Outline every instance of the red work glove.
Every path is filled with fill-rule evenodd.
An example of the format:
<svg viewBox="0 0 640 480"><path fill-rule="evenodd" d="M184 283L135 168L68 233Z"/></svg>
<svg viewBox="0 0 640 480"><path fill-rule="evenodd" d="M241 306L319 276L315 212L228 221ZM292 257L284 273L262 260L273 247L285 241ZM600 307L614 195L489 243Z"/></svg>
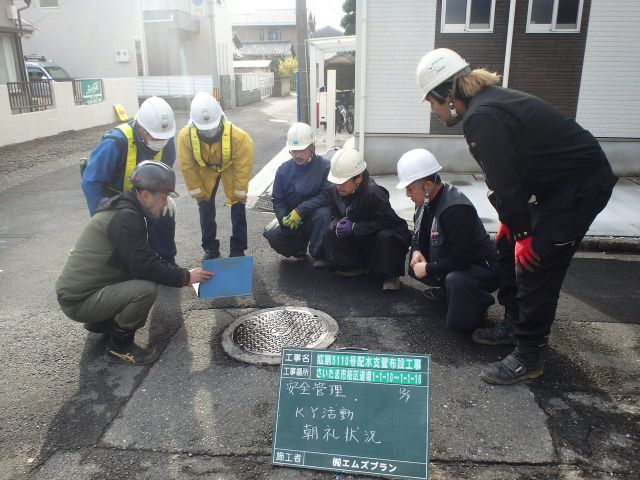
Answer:
<svg viewBox="0 0 640 480"><path fill-rule="evenodd" d="M540 258L534 250L532 245L533 237L529 236L521 240L517 240L515 244L514 254L515 258L516 267L523 268L532 273L540 264Z"/></svg>
<svg viewBox="0 0 640 480"><path fill-rule="evenodd" d="M506 237L507 241L511 243L511 233L509 229L505 224L501 223L495 236L495 241L498 242L500 238L505 237Z"/></svg>

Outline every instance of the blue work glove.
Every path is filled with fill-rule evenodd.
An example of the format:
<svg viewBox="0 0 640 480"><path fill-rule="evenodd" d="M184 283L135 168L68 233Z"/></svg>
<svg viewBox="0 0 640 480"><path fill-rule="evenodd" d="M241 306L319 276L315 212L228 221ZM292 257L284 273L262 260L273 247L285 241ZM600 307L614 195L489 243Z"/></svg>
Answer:
<svg viewBox="0 0 640 480"><path fill-rule="evenodd" d="M336 236L339 238L347 238L353 234L353 230L354 222L350 219L348 217L344 217L337 223L336 228Z"/></svg>

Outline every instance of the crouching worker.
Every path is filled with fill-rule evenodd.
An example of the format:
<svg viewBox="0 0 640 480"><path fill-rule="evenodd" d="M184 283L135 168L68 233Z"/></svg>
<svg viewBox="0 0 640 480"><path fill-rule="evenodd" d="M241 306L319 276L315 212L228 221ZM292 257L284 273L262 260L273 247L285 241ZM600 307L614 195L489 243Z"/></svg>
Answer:
<svg viewBox="0 0 640 480"><path fill-rule="evenodd" d="M294 123L290 128L287 135L287 147L292 158L284 163L277 169L273 185L272 200L276 218L265 227L263 235L275 251L288 258L293 257L297 260L307 259L307 246L313 259L313 268L322 268L326 266L323 238L330 219L327 194L332 185L326 178L331 164L322 156L315 153L315 138L311 127L304 123Z"/></svg>
<svg viewBox="0 0 640 480"><path fill-rule="evenodd" d="M415 228L411 247L409 275L428 285L425 296L432 300L446 299L447 307L446 328L461 332L468 333L483 323L485 312L495 302L492 294L500 284L496 252L474 206L468 198L454 186L442 182L437 172L442 168L435 157L428 150L416 149L404 154L398 161L397 170L399 181L397 188L404 189L416 206L414 218Z"/></svg>
<svg viewBox="0 0 640 480"><path fill-rule="evenodd" d="M331 214L331 224L324 241L330 271L334 271L343 276L355 276L367 273L383 278L383 290L398 290L400 286L400 278L405 272L405 260L411 236L406 221L397 215L390 204L388 191L379 185L370 177L362 154L354 149L343 149L334 154L331 161L331 168L328 178L336 186L330 191L329 198Z"/></svg>
<svg viewBox="0 0 640 480"><path fill-rule="evenodd" d="M198 268L187 270L160 258L150 245L148 221L159 217L166 206L168 197L178 197L175 191L175 173L168 165L156 161L143 161L133 171L130 179L133 189L114 197L103 200L90 222L85 228L70 254L56 283L57 298L63 313L73 320L84 323L85 328L92 332L109 334L109 339L105 359L112 363L132 365L144 365L153 363L160 354L153 349L143 349L134 343L135 332L145 325L148 314L156 299L158 284L176 287L183 287L208 280L213 274Z"/></svg>

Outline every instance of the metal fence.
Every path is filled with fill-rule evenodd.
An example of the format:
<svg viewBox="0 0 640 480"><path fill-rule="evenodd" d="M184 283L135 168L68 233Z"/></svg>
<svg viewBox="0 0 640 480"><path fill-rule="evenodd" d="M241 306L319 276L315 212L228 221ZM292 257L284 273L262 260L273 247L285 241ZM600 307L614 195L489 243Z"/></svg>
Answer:
<svg viewBox="0 0 640 480"><path fill-rule="evenodd" d="M40 81L18 82L7 82L7 86L11 110L16 110L21 113L44 110L53 105L52 89L49 80L38 80Z"/></svg>

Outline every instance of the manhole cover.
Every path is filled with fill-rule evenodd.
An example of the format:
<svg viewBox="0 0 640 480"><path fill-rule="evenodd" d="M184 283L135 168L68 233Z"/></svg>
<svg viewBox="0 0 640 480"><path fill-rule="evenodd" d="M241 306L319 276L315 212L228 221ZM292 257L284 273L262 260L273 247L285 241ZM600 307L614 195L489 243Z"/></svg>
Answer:
<svg viewBox="0 0 640 480"><path fill-rule="evenodd" d="M226 353L237 360L254 363L280 364L282 349L286 347L295 348L326 348L334 342L338 331L338 326L334 319L325 313L320 311L304 307L281 307L260 310L239 318L230 325L224 332L222 338L222 346Z"/></svg>
<svg viewBox="0 0 640 480"><path fill-rule="evenodd" d="M259 211L263 212L267 212L274 213L273 203L272 203L270 191L264 193L257 198L252 208Z"/></svg>

